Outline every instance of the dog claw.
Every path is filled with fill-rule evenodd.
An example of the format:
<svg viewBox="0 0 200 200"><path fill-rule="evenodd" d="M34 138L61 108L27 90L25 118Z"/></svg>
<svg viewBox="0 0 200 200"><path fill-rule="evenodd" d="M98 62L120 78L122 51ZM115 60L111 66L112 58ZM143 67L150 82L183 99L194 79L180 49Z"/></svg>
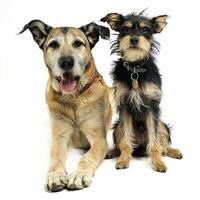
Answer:
<svg viewBox="0 0 200 200"><path fill-rule="evenodd" d="M48 191L53 192L58 192L64 189L67 183L67 175L65 171L58 171L54 172L49 172L47 179L47 187L46 187Z"/></svg>
<svg viewBox="0 0 200 200"><path fill-rule="evenodd" d="M91 184L92 180L92 174L82 172L80 173L74 173L70 175L68 180L67 187L68 190L79 190L87 187Z"/></svg>
<svg viewBox="0 0 200 200"><path fill-rule="evenodd" d="M50 188L47 184L47 189L52 192L58 192L64 189L64 185L56 185L54 182Z"/></svg>
<svg viewBox="0 0 200 200"><path fill-rule="evenodd" d="M115 167L117 170L121 169L125 169L129 167L129 162L117 162L115 166Z"/></svg>
<svg viewBox="0 0 200 200"><path fill-rule="evenodd" d="M161 164L157 164L153 166L153 169L158 172L165 173L167 170L167 168L165 164L163 163L159 163Z"/></svg>

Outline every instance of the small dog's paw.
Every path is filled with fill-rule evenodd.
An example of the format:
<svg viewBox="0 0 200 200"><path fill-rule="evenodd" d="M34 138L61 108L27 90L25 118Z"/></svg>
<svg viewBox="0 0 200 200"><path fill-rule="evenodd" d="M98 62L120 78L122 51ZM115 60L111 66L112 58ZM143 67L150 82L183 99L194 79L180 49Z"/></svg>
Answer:
<svg viewBox="0 0 200 200"><path fill-rule="evenodd" d="M107 154L105 158L105 159L109 159L117 157L120 155L120 150L115 148L111 150L107 153Z"/></svg>
<svg viewBox="0 0 200 200"><path fill-rule="evenodd" d="M92 174L88 173L80 172L82 173L72 173L68 178L67 189L72 190L78 190L88 187L92 182Z"/></svg>
<svg viewBox="0 0 200 200"><path fill-rule="evenodd" d="M49 172L47 178L47 190L51 192L56 192L60 191L64 189L67 183L67 173L64 171L56 171L54 172Z"/></svg>
<svg viewBox="0 0 200 200"><path fill-rule="evenodd" d="M158 172L162 172L163 173L167 171L167 167L166 166L163 162L161 162L153 164L153 169Z"/></svg>
<svg viewBox="0 0 200 200"><path fill-rule="evenodd" d="M171 148L169 150L168 148L167 155L167 156L173 158L178 159L182 159L183 158L183 154L179 151L181 150Z"/></svg>
<svg viewBox="0 0 200 200"><path fill-rule="evenodd" d="M116 169L125 169L129 167L129 161L117 161L116 165L115 166Z"/></svg>

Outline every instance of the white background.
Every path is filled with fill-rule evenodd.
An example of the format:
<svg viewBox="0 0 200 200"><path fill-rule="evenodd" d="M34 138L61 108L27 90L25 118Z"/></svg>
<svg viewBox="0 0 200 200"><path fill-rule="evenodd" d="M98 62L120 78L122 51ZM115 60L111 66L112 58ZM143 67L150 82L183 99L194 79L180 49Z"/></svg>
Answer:
<svg viewBox="0 0 200 200"><path fill-rule="evenodd" d="M86 0L62 0L49 1L35 0L1 0L0 5L0 124L0 199L26 199L33 200L40 199L44 200L79 199L156 199L199 199L200 171L199 157L200 135L199 126L200 122L199 71L200 46L199 13L200 7L197 0L173 1L167 0L163 1L133 0L108 0L104 1ZM70 192L66 190L58 193L47 193L44 189L44 185L49 162L50 136L50 128L47 108L44 97L46 80L48 76L43 60L42 52L33 40L31 35L28 31L21 35L16 35L26 23L33 19L40 19L52 26L81 26L93 21L97 22L102 17L111 12L116 12L127 14L133 11L140 11L148 7L149 16L169 14L171 17L167 26L160 35L155 35L162 47L157 59L159 67L163 76L163 83L162 118L173 125L173 133L172 138L174 146L180 148L184 155L183 161L164 158L168 168L167 173L163 174L155 172L150 168L150 163L148 159L133 159L129 169L117 171L114 167L116 160L107 160L98 168L92 184L89 188L79 191ZM97 67L110 85L111 82L109 76L112 61L114 57L110 55L109 42L101 40L96 46L93 51ZM81 156L82 151L72 150L67 163L67 171L72 172Z"/></svg>

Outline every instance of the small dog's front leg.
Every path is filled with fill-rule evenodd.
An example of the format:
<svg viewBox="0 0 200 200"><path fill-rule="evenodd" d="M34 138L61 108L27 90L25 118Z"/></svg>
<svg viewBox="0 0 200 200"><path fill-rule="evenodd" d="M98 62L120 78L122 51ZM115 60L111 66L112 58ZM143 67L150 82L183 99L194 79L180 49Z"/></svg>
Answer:
<svg viewBox="0 0 200 200"><path fill-rule="evenodd" d="M132 148L131 144L122 142L119 144L119 148L121 153L119 159L117 161L116 166L115 164L116 169L124 169L129 167L129 165L131 158Z"/></svg>
<svg viewBox="0 0 200 200"><path fill-rule="evenodd" d="M147 150L151 160L153 167L154 170L160 172L166 172L167 170L167 168L165 164L162 160L161 154L162 155L160 143L158 138L159 138L157 134L158 134L156 128L154 120L154 116L153 116L152 112L150 112L147 117L147 127L149 142Z"/></svg>
<svg viewBox="0 0 200 200"><path fill-rule="evenodd" d="M52 137L51 158L51 166L50 166L47 178L47 189L52 192L57 192L63 190L67 183L67 174L65 170L65 166L66 154L71 141L71 137L73 132L73 130L72 126L65 121L61 119L53 119L52 124Z"/></svg>

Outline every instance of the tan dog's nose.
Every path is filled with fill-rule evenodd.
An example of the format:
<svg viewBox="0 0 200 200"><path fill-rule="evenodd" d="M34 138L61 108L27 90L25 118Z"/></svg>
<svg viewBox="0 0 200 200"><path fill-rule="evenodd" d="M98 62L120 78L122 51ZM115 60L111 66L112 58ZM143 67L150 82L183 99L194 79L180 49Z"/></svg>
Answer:
<svg viewBox="0 0 200 200"><path fill-rule="evenodd" d="M67 56L69 57L61 57L59 60L59 66L63 69L67 71L71 70L73 68L74 64L74 60L72 56Z"/></svg>

